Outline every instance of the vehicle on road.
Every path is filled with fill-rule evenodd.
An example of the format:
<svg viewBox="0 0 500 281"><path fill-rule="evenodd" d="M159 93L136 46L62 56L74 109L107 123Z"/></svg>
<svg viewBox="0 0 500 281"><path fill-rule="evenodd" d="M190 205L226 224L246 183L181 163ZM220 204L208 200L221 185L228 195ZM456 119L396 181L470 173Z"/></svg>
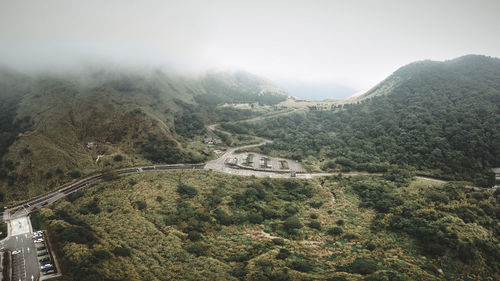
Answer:
<svg viewBox="0 0 500 281"><path fill-rule="evenodd" d="M48 204L48 202L44 202L40 205L43 206L44 206Z"/></svg>
<svg viewBox="0 0 500 281"><path fill-rule="evenodd" d="M48 252L40 252L42 253L38 253L37 256L40 256L38 257L43 256L49 255L48 254Z"/></svg>
<svg viewBox="0 0 500 281"><path fill-rule="evenodd" d="M46 250L46 247L44 246L40 247L38 247L37 250L38 251Z"/></svg>
<svg viewBox="0 0 500 281"><path fill-rule="evenodd" d="M12 255L15 255L21 253L21 250L16 250L12 252Z"/></svg>

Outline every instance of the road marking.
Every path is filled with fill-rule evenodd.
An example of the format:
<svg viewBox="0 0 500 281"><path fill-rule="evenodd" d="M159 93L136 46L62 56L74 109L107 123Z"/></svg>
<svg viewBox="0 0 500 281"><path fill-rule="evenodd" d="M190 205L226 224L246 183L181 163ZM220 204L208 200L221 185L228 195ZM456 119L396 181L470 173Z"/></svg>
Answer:
<svg viewBox="0 0 500 281"><path fill-rule="evenodd" d="M27 250L28 254L30 252L30 248L28 246Z"/></svg>

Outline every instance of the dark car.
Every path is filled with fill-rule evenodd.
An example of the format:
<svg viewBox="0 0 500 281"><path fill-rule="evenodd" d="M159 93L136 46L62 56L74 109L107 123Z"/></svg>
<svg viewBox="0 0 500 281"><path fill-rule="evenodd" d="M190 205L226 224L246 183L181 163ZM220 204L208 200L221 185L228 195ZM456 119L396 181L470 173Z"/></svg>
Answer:
<svg viewBox="0 0 500 281"><path fill-rule="evenodd" d="M37 250L38 251L46 250L46 247L44 246L40 247L38 247Z"/></svg>
<svg viewBox="0 0 500 281"><path fill-rule="evenodd" d="M44 206L48 204L48 202L44 202L40 205L43 206Z"/></svg>
<svg viewBox="0 0 500 281"><path fill-rule="evenodd" d="M42 253L38 253L37 256L40 256L38 257L48 255L48 252L40 252Z"/></svg>
<svg viewBox="0 0 500 281"><path fill-rule="evenodd" d="M45 262L49 261L50 263L50 258L49 257L45 257L45 258L40 259L40 262Z"/></svg>
<svg viewBox="0 0 500 281"><path fill-rule="evenodd" d="M47 265L45 264L49 264L52 262L49 260L47 261L43 261L45 262L40 261L40 266Z"/></svg>
<svg viewBox="0 0 500 281"><path fill-rule="evenodd" d="M55 271L54 269L49 269L47 270L42 270L42 274L45 275L51 274L56 272Z"/></svg>

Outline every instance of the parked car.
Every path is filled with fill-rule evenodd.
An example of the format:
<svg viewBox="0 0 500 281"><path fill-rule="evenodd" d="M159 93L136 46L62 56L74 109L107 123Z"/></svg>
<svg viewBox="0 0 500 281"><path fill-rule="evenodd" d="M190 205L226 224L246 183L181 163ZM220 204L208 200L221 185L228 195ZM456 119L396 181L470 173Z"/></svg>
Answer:
<svg viewBox="0 0 500 281"><path fill-rule="evenodd" d="M38 251L46 250L46 247L44 246L40 247L38 247L37 250Z"/></svg>
<svg viewBox="0 0 500 281"><path fill-rule="evenodd" d="M56 272L55 271L54 269L49 269L47 270L42 270L42 274L45 275L51 274Z"/></svg>
<svg viewBox="0 0 500 281"><path fill-rule="evenodd" d="M42 253L38 253L37 256L40 256L38 257L43 256L49 255L48 254L48 252L40 252Z"/></svg>
<svg viewBox="0 0 500 281"><path fill-rule="evenodd" d="M40 266L47 265L45 264L50 264L51 263L50 259L46 258L49 260L44 261L40 261Z"/></svg>
<svg viewBox="0 0 500 281"><path fill-rule="evenodd" d="M21 253L21 250L14 250L16 251L12 251L12 255L15 255Z"/></svg>
<svg viewBox="0 0 500 281"><path fill-rule="evenodd" d="M33 242L36 243L43 243L44 242L43 238L38 238L40 239L37 239Z"/></svg>
<svg viewBox="0 0 500 281"><path fill-rule="evenodd" d="M45 257L45 258L40 259L40 263L44 262L48 262L46 261L50 262L50 258L49 257Z"/></svg>
<svg viewBox="0 0 500 281"><path fill-rule="evenodd" d="M53 265L49 263L50 264L45 264L41 266L41 270L48 269L52 269L53 267Z"/></svg>

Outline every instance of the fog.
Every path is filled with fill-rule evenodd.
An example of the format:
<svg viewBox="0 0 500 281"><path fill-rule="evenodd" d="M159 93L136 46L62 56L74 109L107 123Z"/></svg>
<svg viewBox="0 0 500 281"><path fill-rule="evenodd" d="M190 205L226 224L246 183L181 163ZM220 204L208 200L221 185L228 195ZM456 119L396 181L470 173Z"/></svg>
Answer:
<svg viewBox="0 0 500 281"><path fill-rule="evenodd" d="M231 70L242 69L278 81L294 81L306 84L339 85L357 90L367 89L384 79L399 67L413 61L426 59L445 60L468 54L481 54L500 57L500 37L497 33L500 26L500 1L465 1L461 0L429 1L293 1L219 1L79 1L57 0L32 1L2 0L0 4L0 63L26 71L63 71L77 67L100 64L127 67L165 66L180 73L197 73L210 69Z"/></svg>

